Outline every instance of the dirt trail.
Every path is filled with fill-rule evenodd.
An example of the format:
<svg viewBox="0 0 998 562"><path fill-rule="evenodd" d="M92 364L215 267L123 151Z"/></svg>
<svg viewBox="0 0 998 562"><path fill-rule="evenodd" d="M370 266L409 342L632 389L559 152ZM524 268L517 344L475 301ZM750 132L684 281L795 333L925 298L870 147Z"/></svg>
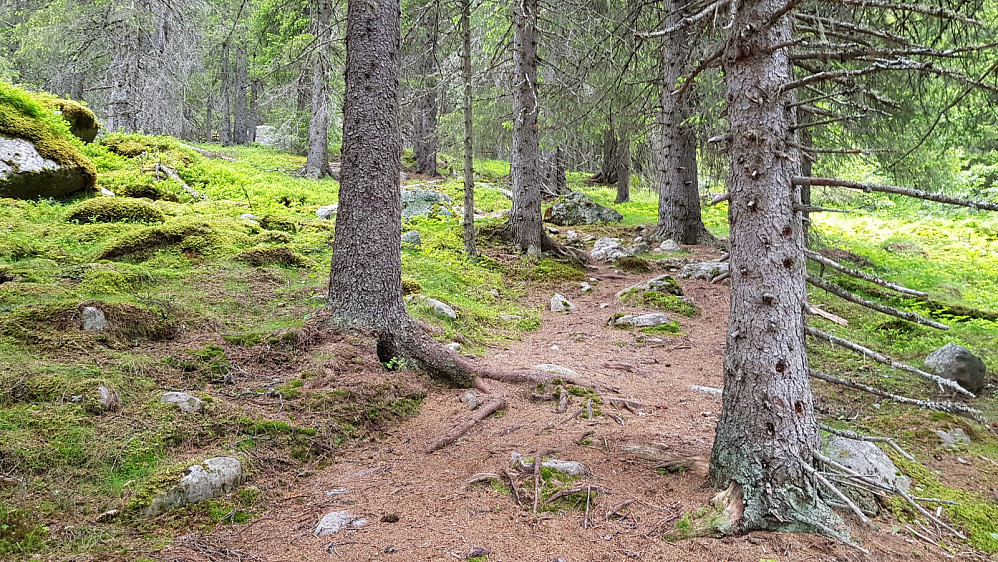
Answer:
<svg viewBox="0 0 998 562"><path fill-rule="evenodd" d="M302 479L255 522L226 528L205 539L262 560L387 560L410 561L464 560L474 546L490 550L489 562L660 560L910 560L917 551L923 560L942 559L936 548L890 533L890 523L881 524L879 532L863 530L857 536L872 553L869 557L836 542L819 536L755 533L739 538L664 541L662 532L674 532L678 517L707 505L713 493L706 485L705 465L681 474L658 474L652 462L636 459L621 449L628 444L659 443L680 454L708 457L721 400L689 389L691 385L721 387L728 289L701 281L682 281L685 292L703 311L693 320L676 316L685 336L660 336L664 343L637 342L639 334L605 326L613 312L642 310L623 306L613 297L617 291L654 275L617 274L605 267L593 275L600 281L591 295L569 288L562 292L579 308L573 315L544 312L542 327L522 340L491 351L480 360L495 367L522 368L548 362L571 368L600 384L619 388L619 396L647 405L640 414L603 406L624 419L624 427L606 416L565 421L579 406L575 401L566 414L556 414L553 402L531 402L528 387L489 381L493 393L503 394L509 404L503 415L486 419L457 443L431 455L425 448L468 415L457 390L433 389L419 415L399 425L376 442L355 443L344 448L333 466ZM588 530L579 511L534 516L530 507L518 507L511 498L484 485L464 486L472 474L509 469L511 452L531 455L540 450L557 450L559 458L583 462L591 474L585 481L608 491L593 500ZM323 537L311 535L323 514L345 509L368 520L366 527ZM178 543L164 553L169 560L202 559ZM624 518L604 519L608 508L634 499ZM539 304L550 299L552 292L538 292L531 298ZM576 442L588 429L594 433L588 446ZM398 522L382 522L387 514L398 514Z"/></svg>

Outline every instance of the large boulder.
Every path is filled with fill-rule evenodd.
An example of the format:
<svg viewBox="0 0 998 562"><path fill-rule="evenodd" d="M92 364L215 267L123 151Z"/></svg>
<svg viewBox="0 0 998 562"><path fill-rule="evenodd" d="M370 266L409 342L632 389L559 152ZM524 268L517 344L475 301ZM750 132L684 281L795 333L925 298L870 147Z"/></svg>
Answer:
<svg viewBox="0 0 998 562"><path fill-rule="evenodd" d="M633 256L633 254L623 246L618 238L613 238L605 237L597 240L594 244L593 249L590 254L593 260L607 263L615 261L620 258Z"/></svg>
<svg viewBox="0 0 998 562"><path fill-rule="evenodd" d="M987 369L983 361L964 347L953 344L949 344L931 353L925 360L926 369L941 377L955 381L962 387L971 392L977 394L983 387Z"/></svg>
<svg viewBox="0 0 998 562"><path fill-rule="evenodd" d="M152 500L141 512L146 516L155 516L179 507L213 498L232 491L245 478L242 464L238 459L231 457L217 457L208 459L199 464L189 467L175 484L170 485L167 489L155 496Z"/></svg>
<svg viewBox="0 0 998 562"><path fill-rule="evenodd" d="M683 279L694 279L711 280L719 275L729 271L729 264L726 262L698 262L685 265L680 272L679 277Z"/></svg>
<svg viewBox="0 0 998 562"><path fill-rule="evenodd" d="M452 202L452 198L445 194L432 190L410 189L403 189L401 193L402 215L403 220L419 216L432 215L453 216L453 213L444 206Z"/></svg>
<svg viewBox="0 0 998 562"><path fill-rule="evenodd" d="M27 199L64 198L77 193L96 190L97 175L95 167L74 145L65 123L49 107L29 93L0 83L0 197Z"/></svg>
<svg viewBox="0 0 998 562"><path fill-rule="evenodd" d="M576 192L572 192L558 198L546 211L544 217L545 221L558 225L567 226L590 224L615 223L623 220L623 216L619 212L598 204L586 195Z"/></svg>
<svg viewBox="0 0 998 562"><path fill-rule="evenodd" d="M823 447L824 454L833 460L859 474L867 477L876 483L897 488L908 493L911 485L911 479L901 473L888 455L874 443L832 435L827 437ZM878 508L875 498L870 492L850 487L839 488L866 511L877 512Z"/></svg>
<svg viewBox="0 0 998 562"><path fill-rule="evenodd" d="M93 142L99 131L100 125L93 112L81 103L72 100L57 98L53 98L47 101L47 105L55 109L70 126L70 132L75 136L85 142Z"/></svg>

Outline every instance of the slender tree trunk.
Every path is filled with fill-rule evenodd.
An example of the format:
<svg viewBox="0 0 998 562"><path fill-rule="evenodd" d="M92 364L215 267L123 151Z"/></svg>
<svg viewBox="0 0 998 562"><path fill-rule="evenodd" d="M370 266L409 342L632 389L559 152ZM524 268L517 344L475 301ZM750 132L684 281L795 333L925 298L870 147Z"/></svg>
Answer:
<svg viewBox="0 0 998 562"><path fill-rule="evenodd" d="M615 201L618 204L630 201L631 160L631 141L628 129L625 127L622 132L620 141L617 171L617 193Z"/></svg>
<svg viewBox="0 0 998 562"><path fill-rule="evenodd" d="M361 329L374 332L378 340L378 355L384 362L397 358L451 384L469 387L472 379L463 360L427 336L414 324L404 305L401 286L401 196L398 184L401 165L401 141L398 90L399 84L400 0L349 0L348 4L347 33L346 87L344 97L343 152L339 200L327 305L330 327L335 330Z"/></svg>
<svg viewBox="0 0 998 562"><path fill-rule="evenodd" d="M803 227L793 207L799 198L791 180L799 171L799 162L793 158L791 123L790 96L779 92L793 74L787 50L770 48L791 39L791 16L784 14L774 19L785 5L784 0L743 0L739 6L723 59L728 91L728 117L731 137L729 186L730 202L731 305L725 361L722 406L710 463L710 481L716 488L729 489L730 524L721 531L738 532L756 530L815 530L812 521L834 528L837 518L818 497L814 483L803 465L812 463L812 454L821 444L813 407L804 337L806 287Z"/></svg>
<svg viewBox="0 0 998 562"><path fill-rule="evenodd" d="M696 139L690 127L684 125L689 110L686 104L678 101L672 93L682 77L686 55L686 36L684 30L665 35L663 45L663 65L664 69L660 126L662 145L659 157L660 180L659 193L659 217L655 236L660 240L670 239L687 244L707 244L715 241L703 224L701 215L696 154ZM666 27L677 25L682 19L681 0L663 0L666 15L665 22Z"/></svg>
<svg viewBox="0 0 998 562"><path fill-rule="evenodd" d="M256 142L256 127L262 125L260 115L259 104L259 100L261 89L261 84L259 80L253 80L250 87L248 126L248 138L250 142Z"/></svg>
<svg viewBox="0 0 998 562"><path fill-rule="evenodd" d="M414 113L414 143L413 154L415 161L415 172L433 177L439 175L437 171L438 86L436 53L437 49L440 5L438 0L429 0L419 19L420 51L418 55L418 71L420 75L420 85Z"/></svg>
<svg viewBox="0 0 998 562"><path fill-rule="evenodd" d="M513 133L511 167L512 171L513 203L507 228L512 241L525 252L532 255L539 255L542 249L543 229L541 213L541 204L539 162L539 148L537 80L538 59L537 54L537 20L538 0L523 0L513 3L514 32L513 59L514 63L513 84Z"/></svg>
<svg viewBox="0 0 998 562"><path fill-rule="evenodd" d="M470 22L471 14L471 0L462 0L461 9L460 27L462 38L462 74L464 90L463 95L464 130L464 230L463 237L465 252L469 257L477 255L475 235L474 216L475 193L474 195L475 174L473 159L473 106L471 28Z"/></svg>
<svg viewBox="0 0 998 562"><path fill-rule="evenodd" d="M311 117L309 128L308 151L304 175L311 178L319 178L331 175L328 159L328 134L330 115L330 58L329 51L331 44L332 10L331 0L312 0L312 28L318 44L314 52L312 62L313 80L312 84Z"/></svg>
<svg viewBox="0 0 998 562"><path fill-rule="evenodd" d="M240 40L235 47L235 74L233 88L233 142L240 145L248 143L248 126L247 85L248 65L246 44L244 40Z"/></svg>
<svg viewBox="0 0 998 562"><path fill-rule="evenodd" d="M219 129L219 142L224 145L230 145L232 142L232 89L231 84L232 78L230 54L230 46L228 42L223 42L221 49L221 64L220 87L222 98L222 111Z"/></svg>
<svg viewBox="0 0 998 562"><path fill-rule="evenodd" d="M618 179L619 163L619 140L616 133L612 116L609 117L607 126L604 130L601 151L602 156L601 169L591 180L592 182L607 185L611 185L617 183Z"/></svg>

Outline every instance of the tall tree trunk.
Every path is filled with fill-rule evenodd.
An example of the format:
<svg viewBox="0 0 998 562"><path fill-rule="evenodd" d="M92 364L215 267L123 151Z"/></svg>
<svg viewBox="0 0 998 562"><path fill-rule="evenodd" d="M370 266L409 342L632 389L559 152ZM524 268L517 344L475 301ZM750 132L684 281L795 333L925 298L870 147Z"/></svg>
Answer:
<svg viewBox="0 0 998 562"><path fill-rule="evenodd" d="M618 178L617 174L619 170L619 140L616 133L612 116L609 117L607 126L604 130L601 150L602 158L600 171L589 180L595 183L609 185L617 183Z"/></svg>
<svg viewBox="0 0 998 562"><path fill-rule="evenodd" d="M438 89L436 53L437 49L440 5L438 0L430 0L420 15L419 24L419 34L421 42L418 58L418 72L420 76L419 90L414 113L414 141L413 154L415 161L415 172L433 177L438 175L437 168Z"/></svg>
<svg viewBox="0 0 998 562"><path fill-rule="evenodd" d="M469 256L477 255L475 235L474 216L475 197L474 192L475 176L473 158L473 105L471 31L471 0L462 0L461 9L460 27L462 38L462 76L464 89L463 94L464 136L464 227L463 238L465 253Z"/></svg>
<svg viewBox="0 0 998 562"><path fill-rule="evenodd" d="M313 79L312 83L311 118L309 128L308 151L304 175L311 178L319 178L331 175L328 159L328 134L330 115L330 59L329 50L331 46L332 12L331 0L312 0L312 20L311 25L317 42L312 61Z"/></svg>
<svg viewBox="0 0 998 562"><path fill-rule="evenodd" d="M802 465L813 463L812 454L821 444L813 407L804 337L805 277L804 234L800 218L793 208L798 199L790 178L799 174L799 163L793 156L791 124L790 95L779 92L793 75L787 49L770 48L791 39L791 17L786 14L773 18L786 4L784 0L743 0L739 6L723 59L728 91L728 116L731 138L729 179L730 207L731 303L725 361L722 406L710 463L710 481L716 488L729 489L730 526L721 530L737 532L756 530L816 530L811 521L834 528L837 518L818 497L813 480Z"/></svg>
<svg viewBox="0 0 998 562"><path fill-rule="evenodd" d="M628 128L624 127L622 131L618 152L618 163L616 172L617 178L617 193L615 201L616 205L630 201L631 160L631 141Z"/></svg>
<svg viewBox="0 0 998 562"><path fill-rule="evenodd" d="M662 48L664 69L660 126L662 145L659 157L660 182L659 189L659 216L655 237L662 240L670 239L687 244L707 244L715 241L702 222L699 192L696 153L696 139L690 127L684 125L689 109L672 94L682 77L686 56L686 35L683 29L665 36ZM665 27L676 26L683 18L681 0L664 0Z"/></svg>
<svg viewBox="0 0 998 562"><path fill-rule="evenodd" d="M513 45L513 115L514 119L511 163L513 195L513 203L507 227L511 240L525 252L532 255L539 255L542 249L543 229L541 211L539 160L539 148L537 80L538 59L537 54L537 20L538 0L523 0L513 3L514 34Z"/></svg>
<svg viewBox="0 0 998 562"><path fill-rule="evenodd" d="M374 332L378 339L378 354L383 362L398 358L451 384L467 387L473 381L463 360L430 338L414 324L404 305L401 286L401 196L398 184L400 171L401 141L398 92L399 82L400 0L350 0L348 4L347 33L346 87L344 96L343 149L340 192L327 304L330 326L334 330L360 329Z"/></svg>
<svg viewBox="0 0 998 562"><path fill-rule="evenodd" d="M242 145L248 143L248 134L249 122L247 101L248 71L247 50L245 41L240 39L235 48L235 72L233 88L233 143Z"/></svg>
<svg viewBox="0 0 998 562"><path fill-rule="evenodd" d="M232 143L232 78L230 54L230 45L226 40L221 47L221 61L220 88L222 99L222 109L218 135L220 144L229 145Z"/></svg>

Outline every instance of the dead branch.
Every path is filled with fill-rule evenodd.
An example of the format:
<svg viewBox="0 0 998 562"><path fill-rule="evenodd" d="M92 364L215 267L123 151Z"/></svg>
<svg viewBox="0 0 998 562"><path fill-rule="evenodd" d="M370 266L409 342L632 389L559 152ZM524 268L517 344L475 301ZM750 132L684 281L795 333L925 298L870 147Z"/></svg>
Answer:
<svg viewBox="0 0 998 562"><path fill-rule="evenodd" d="M604 489L598 486L592 485L582 486L573 488L560 490L547 499L545 503L548 504L568 496L589 490L601 493L607 493Z"/></svg>
<svg viewBox="0 0 998 562"><path fill-rule="evenodd" d="M163 171L169 178L179 183L184 191L194 198L202 200L207 197L192 188L182 179L176 171L169 167L162 164L157 164L157 167Z"/></svg>
<svg viewBox="0 0 998 562"><path fill-rule="evenodd" d="M805 250L805 254L808 258L838 271L865 281L876 284L901 293L911 295L918 297L928 297L927 293L911 289L905 287L864 272L854 269L848 267L832 260L815 251L809 250Z"/></svg>
<svg viewBox="0 0 998 562"><path fill-rule="evenodd" d="M207 150L183 143L178 143L182 147L191 150L209 159L218 159L230 162L238 162L237 159L220 153Z"/></svg>
<svg viewBox="0 0 998 562"><path fill-rule="evenodd" d="M816 206L799 204L795 204L793 207L794 212L810 213L830 212L848 214L854 212L850 210L828 208Z"/></svg>
<svg viewBox="0 0 998 562"><path fill-rule="evenodd" d="M531 399L535 401L554 401L556 398L554 394L545 394L531 393Z"/></svg>
<svg viewBox="0 0 998 562"><path fill-rule="evenodd" d="M859 517L861 522L868 526L872 524L872 522L855 503L851 500L840 490L836 486L830 482L814 468L810 465L808 460L801 463L802 468L816 479L821 484L835 495L838 499L844 503Z"/></svg>
<svg viewBox="0 0 998 562"><path fill-rule="evenodd" d="M634 503L634 499L629 499L615 506L608 510L605 517L605 521L609 521L613 516L622 516L620 512Z"/></svg>
<svg viewBox="0 0 998 562"><path fill-rule="evenodd" d="M586 430L576 441L577 444L582 445L585 440L589 437L595 433L595 431L593 430Z"/></svg>
<svg viewBox="0 0 998 562"><path fill-rule="evenodd" d="M945 412L963 416L979 421L983 420L981 412L964 404L948 401L935 401L921 400L893 394L870 386L822 373L813 369L809 369L809 376L833 384L844 386L869 393L898 403L915 406L931 410Z"/></svg>
<svg viewBox="0 0 998 562"><path fill-rule="evenodd" d="M954 381L946 379L892 359L875 351L850 341L825 332L811 326L804 327L808 334L817 339L825 341L832 345L837 345L869 358L879 363L896 369L915 374L949 389L972 398L976 396Z"/></svg>
<svg viewBox="0 0 998 562"><path fill-rule="evenodd" d="M426 452L431 453L443 448L453 443L477 424L489 416L505 407L506 403L505 399L501 397L497 397L483 406L445 436L432 445Z"/></svg>
<svg viewBox="0 0 998 562"><path fill-rule="evenodd" d="M724 193L716 196L710 201L709 206L712 206L720 203L729 200L731 195L730 193Z"/></svg>
<svg viewBox="0 0 998 562"><path fill-rule="evenodd" d="M493 473L477 473L470 478L465 484L465 487L469 487L475 484L483 482L489 482L497 480L501 480L500 475Z"/></svg>
<svg viewBox="0 0 998 562"><path fill-rule="evenodd" d="M843 437L851 439L877 443L886 443L905 458L913 462L917 462L915 458L899 446L892 438L871 436L865 436L855 432L833 428L823 423L818 423L819 427L826 432Z"/></svg>
<svg viewBox="0 0 998 562"><path fill-rule="evenodd" d="M699 12L690 16L684 18L672 26L657 31L640 33L634 33L635 39L646 39L670 35L687 27L713 13L719 8L728 4L730 0L718 0L710 3Z"/></svg>
<svg viewBox="0 0 998 562"><path fill-rule="evenodd" d="M562 422L562 424L566 423L576 418L582 414L585 409L584 407L581 407L566 419Z"/></svg>
<svg viewBox="0 0 998 562"><path fill-rule="evenodd" d="M837 324L844 326L848 326L849 322L845 319L815 306L808 302L806 302L806 311L810 314L819 316Z"/></svg>
<svg viewBox="0 0 998 562"><path fill-rule="evenodd" d="M608 412L603 411L604 415L608 416L621 426L625 426L625 422L624 421L621 417L609 412Z"/></svg>
<svg viewBox="0 0 998 562"><path fill-rule="evenodd" d="M827 0L825 1L839 3L850 6L854 6L864 8L871 8L924 14L936 18L957 21L976 26L982 24L977 20L966 17L956 11L941 7L914 3L898 3L879 0Z"/></svg>
<svg viewBox="0 0 998 562"><path fill-rule="evenodd" d="M821 278L814 275L808 274L807 281L811 284L843 299L887 315L942 330L948 330L949 327L941 323L925 318L920 315L910 312L904 311L891 307L870 301L828 282Z"/></svg>
<svg viewBox="0 0 998 562"><path fill-rule="evenodd" d="M896 186L870 184L832 178L802 177L794 177L793 184L800 186L817 186L840 187L869 192L889 193L958 206L973 208L981 210L998 211L998 203L953 197L942 194L934 193Z"/></svg>
<svg viewBox="0 0 998 562"><path fill-rule="evenodd" d="M730 271L727 271L718 275L710 280L710 284L717 284L722 282L730 277Z"/></svg>
<svg viewBox="0 0 998 562"><path fill-rule="evenodd" d="M508 469L504 469L504 474L508 480L511 491L511 495L518 506L522 504L517 487L516 482L512 474Z"/></svg>

